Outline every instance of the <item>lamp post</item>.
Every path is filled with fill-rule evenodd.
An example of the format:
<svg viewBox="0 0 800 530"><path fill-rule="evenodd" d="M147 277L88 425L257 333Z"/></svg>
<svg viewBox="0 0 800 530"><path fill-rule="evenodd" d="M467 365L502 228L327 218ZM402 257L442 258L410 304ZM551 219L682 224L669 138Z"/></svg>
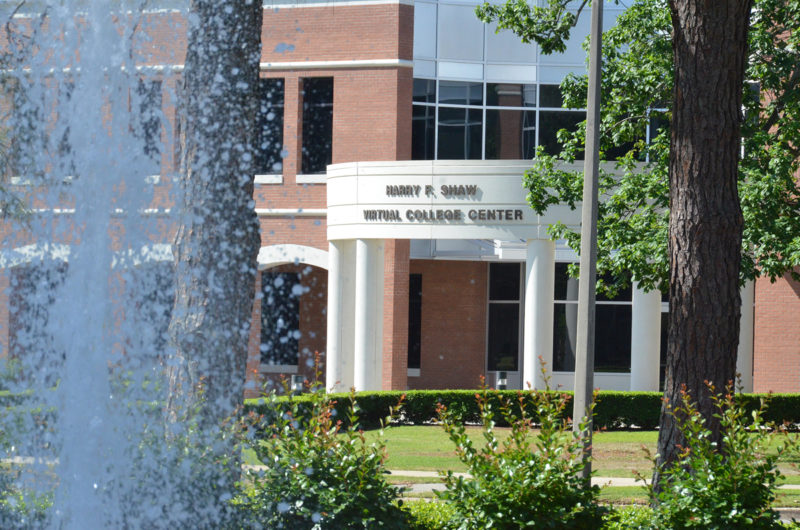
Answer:
<svg viewBox="0 0 800 530"><path fill-rule="evenodd" d="M591 474L592 400L594 381L595 317L598 194L601 59L603 0L592 0L590 50L584 171L581 235L579 290L578 299L577 334L573 410L573 431L580 431L580 418L587 417L583 454L584 466L582 476L588 482Z"/></svg>

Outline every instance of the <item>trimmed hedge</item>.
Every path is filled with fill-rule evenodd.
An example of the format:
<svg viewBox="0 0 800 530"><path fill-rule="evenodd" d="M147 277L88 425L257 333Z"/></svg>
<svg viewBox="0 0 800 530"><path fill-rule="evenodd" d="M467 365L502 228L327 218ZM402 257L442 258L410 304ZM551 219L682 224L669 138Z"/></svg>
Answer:
<svg viewBox="0 0 800 530"><path fill-rule="evenodd" d="M459 415L462 421L475 422L479 418L475 390L410 390L405 392L397 391L362 392L356 394L357 411L362 428L374 428L388 415L390 408L398 403L405 394L398 419L400 423L417 425L428 423L437 419L437 407L440 403ZM661 409L662 392L600 391L597 395L594 418L594 428L613 430L635 428L651 430L658 426ZM768 398L768 404L764 419L778 423L787 422L796 426L800 425L800 394L738 394L748 412L757 409L761 398ZM245 411L268 416L273 413L264 399L250 399L245 401ZM496 410L500 396L516 404L520 395L516 389L490 392ZM349 398L348 394L341 393L331 395L336 401L336 413L342 420ZM285 399L307 401L307 397L300 395ZM522 392L520 396L524 399L528 392ZM572 392L563 392L571 399ZM566 410L571 414L571 405Z"/></svg>

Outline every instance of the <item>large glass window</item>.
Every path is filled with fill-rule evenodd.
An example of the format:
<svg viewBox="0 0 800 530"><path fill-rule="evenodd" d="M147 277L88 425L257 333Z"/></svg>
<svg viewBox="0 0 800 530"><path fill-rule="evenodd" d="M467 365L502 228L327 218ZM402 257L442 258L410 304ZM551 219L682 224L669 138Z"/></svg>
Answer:
<svg viewBox="0 0 800 530"><path fill-rule="evenodd" d="M538 146L543 146L548 154L556 154L560 151L557 136L560 129L575 130L585 117L585 112L581 110L574 111L561 108L562 99L559 87L551 84L491 83L425 79L414 79L412 126L412 160L446 159L532 159Z"/></svg>
<svg viewBox="0 0 800 530"><path fill-rule="evenodd" d="M596 303L595 330L595 372L630 372L631 348L631 290L627 288L611 298L598 294ZM555 268L553 356L554 371L574 371L575 361L577 330L578 279L569 277L567 270L568 263L557 263Z"/></svg>
<svg viewBox="0 0 800 530"><path fill-rule="evenodd" d="M260 78L259 83L260 100L259 125L259 134L257 158L257 174L278 174L282 172L283 124L284 126L284 80L279 78Z"/></svg>
<svg viewBox="0 0 800 530"><path fill-rule="evenodd" d="M521 269L519 263L490 263L489 270L488 336L487 341L487 371L518 371L520 332L521 286Z"/></svg>
<svg viewBox="0 0 800 530"><path fill-rule="evenodd" d="M409 280L409 299L408 322L408 368L417 369L421 368L421 336L422 314L422 274L411 274Z"/></svg>
<svg viewBox="0 0 800 530"><path fill-rule="evenodd" d="M301 172L305 174L324 173L328 164L332 161L333 104L333 97L334 85L332 77L316 77L302 79L303 114L302 123L302 157Z"/></svg>
<svg viewBox="0 0 800 530"><path fill-rule="evenodd" d="M300 313L299 298L304 291L300 283L300 277L299 273L264 271L261 275L262 294L261 307L261 364L276 365L298 365L299 340L301 336L299 328Z"/></svg>

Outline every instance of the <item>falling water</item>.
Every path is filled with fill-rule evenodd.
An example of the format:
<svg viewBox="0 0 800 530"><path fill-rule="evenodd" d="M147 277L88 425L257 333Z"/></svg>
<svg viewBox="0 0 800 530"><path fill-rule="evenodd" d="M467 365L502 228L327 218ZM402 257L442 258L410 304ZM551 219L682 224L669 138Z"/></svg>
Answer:
<svg viewBox="0 0 800 530"><path fill-rule="evenodd" d="M172 150L173 122L163 111L175 103L177 65L184 60L158 48L158 31L177 41L186 31L179 16L164 10L146 13L146 1L96 0L77 2L52 0L21 5L3 32L3 78L5 163L4 198L21 202L26 211L4 222L1 271L9 302L8 337L0 352L0 371L16 370L0 386L14 394L27 392L13 412L2 415L1 457L16 464L15 489L29 505L40 495L51 496L53 503L40 522L0 520L0 524L58 528L96 528L201 526L214 527L225 517L221 506L234 492L218 490L219 462L201 456L219 440L195 438L191 426L165 423L162 412L169 385L162 376L172 357L166 330L173 299L169 265L173 259L168 245L175 218ZM4 21L17 5L3 2Z"/></svg>

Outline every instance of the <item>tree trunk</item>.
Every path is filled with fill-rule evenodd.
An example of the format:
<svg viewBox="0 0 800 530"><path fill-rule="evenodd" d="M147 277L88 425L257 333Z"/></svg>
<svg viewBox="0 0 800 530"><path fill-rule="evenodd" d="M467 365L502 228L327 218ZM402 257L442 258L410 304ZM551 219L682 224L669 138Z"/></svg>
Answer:
<svg viewBox="0 0 800 530"><path fill-rule="evenodd" d="M255 167L256 129L262 11L261 2L242 0L223 2L216 0L193 0L190 8L187 51L181 97L181 167L176 202L180 212L173 247L176 269L175 302L168 332L176 354L168 361L169 393L166 413L173 432L181 432L183 422L190 420L204 433L218 432L221 424L235 413L242 400L260 234L252 198Z"/></svg>
<svg viewBox="0 0 800 530"><path fill-rule="evenodd" d="M713 408L706 380L720 392L734 378L739 330L740 305L739 280L743 220L737 190L738 163L741 146L740 129L743 79L747 55L747 38L751 1L747 0L671 0L675 78L669 169L670 187L669 251L670 255L670 319L664 404L662 410L658 443L659 463L675 461L678 444L684 443L675 421L666 408L679 402L683 387L697 403L718 441L720 423L712 416ZM656 470L654 480L658 485L659 475Z"/></svg>

